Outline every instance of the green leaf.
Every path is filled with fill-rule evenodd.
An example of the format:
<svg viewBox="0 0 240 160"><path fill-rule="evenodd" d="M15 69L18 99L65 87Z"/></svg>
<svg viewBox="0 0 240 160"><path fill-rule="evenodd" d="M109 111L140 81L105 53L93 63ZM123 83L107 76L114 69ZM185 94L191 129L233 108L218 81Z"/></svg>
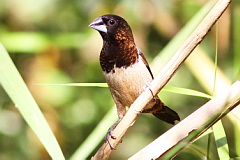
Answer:
<svg viewBox="0 0 240 160"><path fill-rule="evenodd" d="M72 83L60 84L56 84L42 83L37 83L34 85L46 85L61 86L72 86L77 87L75 86L84 87L108 87L107 83Z"/></svg>
<svg viewBox="0 0 240 160"><path fill-rule="evenodd" d="M215 141L217 148L217 150L219 157L220 160L225 160L230 159L229 153L229 149L226 135L221 121L219 121L211 128L213 128L214 138L215 136Z"/></svg>
<svg viewBox="0 0 240 160"><path fill-rule="evenodd" d="M207 135L211 134L212 132L213 134L213 130L210 128L202 134L193 141L195 142Z"/></svg>
<svg viewBox="0 0 240 160"><path fill-rule="evenodd" d="M207 98L211 99L213 97L209 95L201 92L189 89L176 87L169 86L165 86L162 91L164 91L180 94L194 96Z"/></svg>
<svg viewBox="0 0 240 160"><path fill-rule="evenodd" d="M213 97L209 95L201 92L189 89L182 88L169 86L165 86L162 91L170 92L180 94L194 96L207 98L211 99ZM34 84L37 85L46 85L63 86L71 86L88 87L107 87L109 86L105 83L75 83L59 84L55 84L39 83Z"/></svg>
<svg viewBox="0 0 240 160"><path fill-rule="evenodd" d="M217 148L217 150L220 160L230 159L229 153L229 149L226 135L221 121L219 121L211 128L213 128L214 138L215 136L215 141ZM215 57L214 64L215 62L214 69L214 81L213 94L215 93L216 79L217 73L218 55L218 32L219 34L218 27L218 22L216 25L216 46Z"/></svg>
<svg viewBox="0 0 240 160"><path fill-rule="evenodd" d="M2 86L14 103L16 107L19 111L28 124L33 130L48 152L52 158L53 159L59 160L63 160L65 159L58 143L48 124L39 108L27 87L18 71L7 52L1 43L0 44L0 82Z"/></svg>

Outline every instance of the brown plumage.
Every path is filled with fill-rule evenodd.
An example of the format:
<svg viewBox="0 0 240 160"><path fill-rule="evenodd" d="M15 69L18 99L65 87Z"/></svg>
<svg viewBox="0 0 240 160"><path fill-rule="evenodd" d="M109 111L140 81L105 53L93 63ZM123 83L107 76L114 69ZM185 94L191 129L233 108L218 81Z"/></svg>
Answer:
<svg viewBox="0 0 240 160"><path fill-rule="evenodd" d="M144 90L147 86L153 79L153 76L148 64L143 54L137 47L135 44L133 36L131 29L126 21L122 18L116 15L103 15L98 18L92 22L89 26L95 29L99 32L103 39L103 46L100 55L100 62L105 78L117 107L118 116L120 121L126 113L126 107L129 107ZM177 113L163 104L157 95L144 107L143 113L152 113L155 117L173 125L176 120L180 121L180 119Z"/></svg>

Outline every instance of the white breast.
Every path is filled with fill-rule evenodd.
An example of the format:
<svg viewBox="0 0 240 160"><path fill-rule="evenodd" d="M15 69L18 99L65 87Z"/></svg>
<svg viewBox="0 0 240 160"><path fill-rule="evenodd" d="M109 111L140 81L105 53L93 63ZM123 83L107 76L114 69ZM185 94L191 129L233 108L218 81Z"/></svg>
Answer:
<svg viewBox="0 0 240 160"><path fill-rule="evenodd" d="M115 73L109 72L111 73L104 73L107 82L110 88L110 90L112 94L115 101L117 101L123 105L128 106L130 106L134 101L143 91L146 87L147 84L152 81L152 78L150 73L145 65L139 56L139 60L134 64L126 68L115 68Z"/></svg>

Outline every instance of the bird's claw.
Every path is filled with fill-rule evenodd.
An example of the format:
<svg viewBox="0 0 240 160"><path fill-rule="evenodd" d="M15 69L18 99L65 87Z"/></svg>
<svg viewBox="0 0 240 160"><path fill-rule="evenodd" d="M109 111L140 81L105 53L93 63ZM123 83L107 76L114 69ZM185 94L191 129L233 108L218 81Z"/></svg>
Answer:
<svg viewBox="0 0 240 160"><path fill-rule="evenodd" d="M146 88L148 88L151 93L154 100L155 102L157 99L157 98L153 93L153 92L149 86L150 84L150 82L146 82L145 84Z"/></svg>
<svg viewBox="0 0 240 160"><path fill-rule="evenodd" d="M112 126L108 131L105 137L104 136L105 141L107 141L109 145L112 150L114 149L115 151L115 148L111 142L110 139L115 139L117 138L113 135L112 134L112 130L113 132Z"/></svg>
<svg viewBox="0 0 240 160"><path fill-rule="evenodd" d="M109 145L112 150L115 150L115 148L112 143L111 144L110 138L115 140L117 137L112 134L112 132L116 127L118 123L119 123L121 119L120 119L112 125L109 129L105 137L104 136L105 141L107 141Z"/></svg>

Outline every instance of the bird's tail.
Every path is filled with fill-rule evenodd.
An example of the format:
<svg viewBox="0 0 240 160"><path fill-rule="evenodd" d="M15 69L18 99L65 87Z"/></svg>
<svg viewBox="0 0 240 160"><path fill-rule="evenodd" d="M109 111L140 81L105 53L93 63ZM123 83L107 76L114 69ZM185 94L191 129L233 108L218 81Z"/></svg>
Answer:
<svg viewBox="0 0 240 160"><path fill-rule="evenodd" d="M173 110L166 106L163 106L162 109L153 113L152 114L159 119L171 124L175 124L175 121L180 121L180 118L178 114Z"/></svg>
<svg viewBox="0 0 240 160"><path fill-rule="evenodd" d="M158 97L154 97L156 98L155 101L155 105L154 103L153 107L149 108L144 110L143 113L151 113L156 117L161 120L171 124L175 124L175 121L180 121L180 117L179 117L178 113L168 107L162 102L161 101Z"/></svg>

